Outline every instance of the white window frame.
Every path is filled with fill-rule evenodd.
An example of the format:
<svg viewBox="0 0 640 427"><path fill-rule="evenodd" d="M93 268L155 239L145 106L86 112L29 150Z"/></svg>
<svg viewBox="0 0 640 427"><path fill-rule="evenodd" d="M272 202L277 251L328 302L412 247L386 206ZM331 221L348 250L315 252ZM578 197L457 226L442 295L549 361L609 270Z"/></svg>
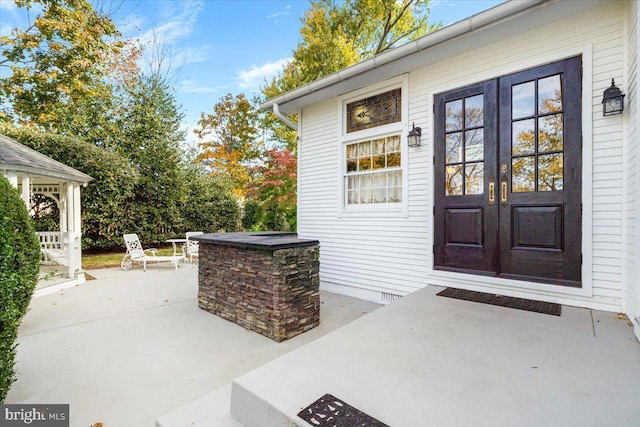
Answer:
<svg viewBox="0 0 640 427"><path fill-rule="evenodd" d="M407 74L349 93L339 98L339 116L338 147L339 153L338 157L339 215L344 216L358 215L363 216L381 216L404 217L408 216L408 205L407 201L408 193L408 148L407 144L408 122L408 76ZM397 135L400 139L400 150L401 160L400 169L402 173L402 201L398 203L377 203L349 205L348 201L346 161L346 146L349 144L377 139ZM398 122L347 133L347 104L398 88L401 88L401 120ZM387 168L377 170L382 172Z"/></svg>

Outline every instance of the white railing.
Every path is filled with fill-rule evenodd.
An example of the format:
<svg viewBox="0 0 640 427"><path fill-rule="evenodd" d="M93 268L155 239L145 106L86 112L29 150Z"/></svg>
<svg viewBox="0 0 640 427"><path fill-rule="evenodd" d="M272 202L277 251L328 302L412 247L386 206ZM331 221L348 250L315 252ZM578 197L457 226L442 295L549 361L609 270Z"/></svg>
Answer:
<svg viewBox="0 0 640 427"><path fill-rule="evenodd" d="M54 261L46 254L46 250L58 250L62 249L61 244L61 232L35 232L39 239L41 250L41 260L42 264L54 264Z"/></svg>

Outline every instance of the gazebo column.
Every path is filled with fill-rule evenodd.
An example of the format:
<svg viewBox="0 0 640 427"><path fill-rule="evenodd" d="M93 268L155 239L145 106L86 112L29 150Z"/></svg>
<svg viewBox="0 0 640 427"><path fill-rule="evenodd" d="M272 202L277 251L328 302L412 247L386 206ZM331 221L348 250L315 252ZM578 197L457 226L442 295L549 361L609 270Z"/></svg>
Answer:
<svg viewBox="0 0 640 427"><path fill-rule="evenodd" d="M69 262L68 271L68 277L72 278L75 277L76 266L75 245L75 218L74 195L74 185L69 182L66 186L66 201L65 205L67 229L67 245L66 249Z"/></svg>
<svg viewBox="0 0 640 427"><path fill-rule="evenodd" d="M5 176L13 187L17 189L18 187L18 180L17 173L18 172L9 170L10 171L7 171Z"/></svg>
<svg viewBox="0 0 640 427"><path fill-rule="evenodd" d="M30 177L28 176L23 176L21 181L22 189L21 196L26 205L28 212L30 208L31 191L30 184Z"/></svg>
<svg viewBox="0 0 640 427"><path fill-rule="evenodd" d="M76 239L74 247L75 259L76 270L82 270L82 246L81 239L82 235L81 220L81 196L80 183L74 184L73 191L74 220L73 227L75 231L75 239Z"/></svg>

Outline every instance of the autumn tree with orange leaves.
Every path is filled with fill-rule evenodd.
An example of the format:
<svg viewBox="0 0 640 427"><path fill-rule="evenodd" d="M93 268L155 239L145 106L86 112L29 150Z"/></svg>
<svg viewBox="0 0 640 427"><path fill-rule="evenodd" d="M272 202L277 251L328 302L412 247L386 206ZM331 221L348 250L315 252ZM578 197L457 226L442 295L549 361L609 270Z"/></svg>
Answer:
<svg viewBox="0 0 640 427"><path fill-rule="evenodd" d="M257 109L246 98L244 94L234 95L229 93L216 103L211 114L201 113L201 117L198 123L199 127L193 131L202 141L199 145L201 150L198 158L210 171L210 173L230 183L236 196L241 197L245 196L252 181L252 169L260 155L263 143L259 138L259 117Z"/></svg>

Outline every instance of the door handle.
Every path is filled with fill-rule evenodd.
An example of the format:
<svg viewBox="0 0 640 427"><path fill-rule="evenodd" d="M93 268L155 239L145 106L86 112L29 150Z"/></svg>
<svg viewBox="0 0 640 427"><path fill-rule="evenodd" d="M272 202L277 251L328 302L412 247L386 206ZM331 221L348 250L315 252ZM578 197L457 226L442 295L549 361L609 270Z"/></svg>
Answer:
<svg viewBox="0 0 640 427"><path fill-rule="evenodd" d="M490 177L489 184L489 205L494 205L495 203L495 179L494 177Z"/></svg>
<svg viewBox="0 0 640 427"><path fill-rule="evenodd" d="M507 187L508 189L506 177L503 177L502 181L501 182L501 203L502 205L506 205L507 203Z"/></svg>

